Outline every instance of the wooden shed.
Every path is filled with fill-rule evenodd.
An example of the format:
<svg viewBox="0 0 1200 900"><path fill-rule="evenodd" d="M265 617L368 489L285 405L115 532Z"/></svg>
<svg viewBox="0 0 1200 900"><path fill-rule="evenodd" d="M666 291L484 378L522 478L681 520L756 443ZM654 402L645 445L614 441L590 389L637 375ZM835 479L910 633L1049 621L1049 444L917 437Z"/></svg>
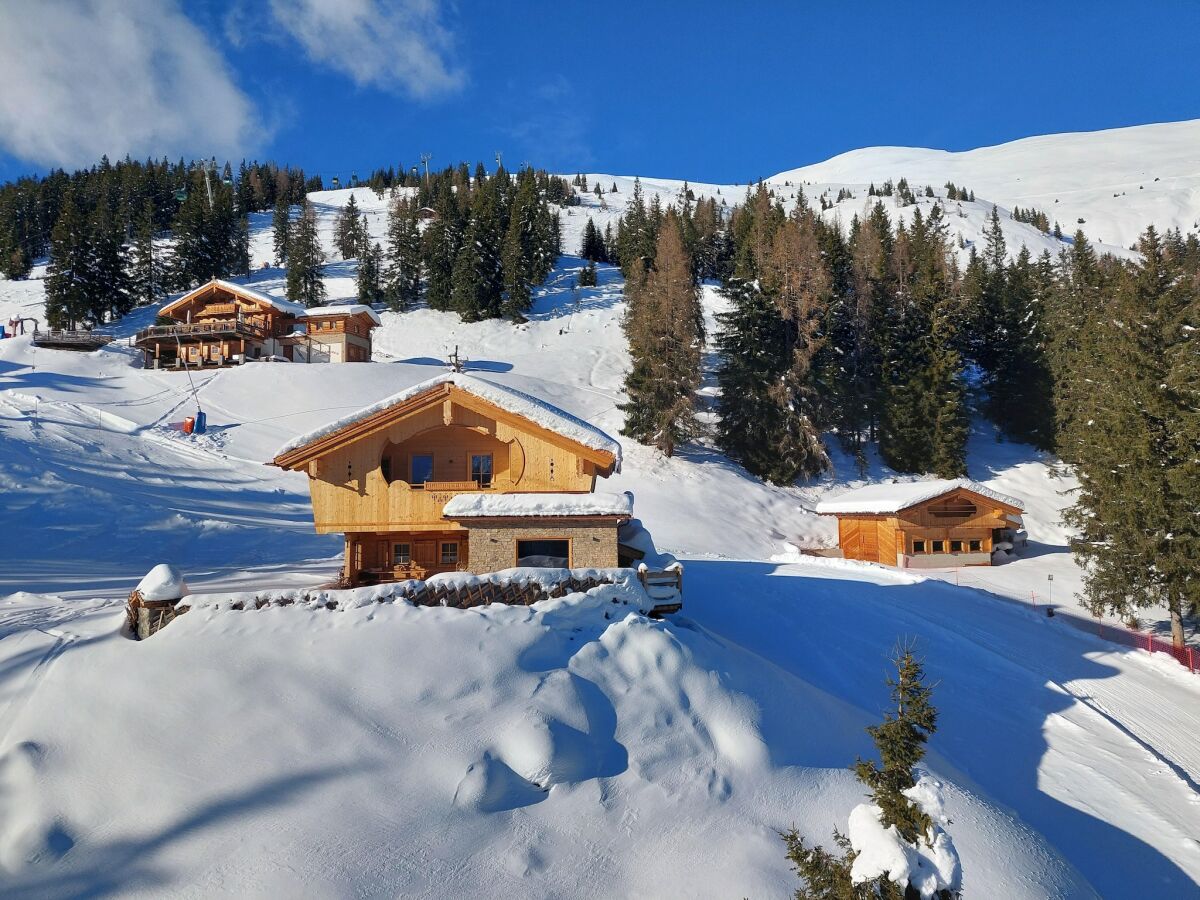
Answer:
<svg viewBox="0 0 1200 900"><path fill-rule="evenodd" d="M838 517L839 545L845 558L913 568L936 568L991 564L997 544L1008 542L1022 529L1022 501L966 479L877 484L853 490L817 504L817 513Z"/></svg>

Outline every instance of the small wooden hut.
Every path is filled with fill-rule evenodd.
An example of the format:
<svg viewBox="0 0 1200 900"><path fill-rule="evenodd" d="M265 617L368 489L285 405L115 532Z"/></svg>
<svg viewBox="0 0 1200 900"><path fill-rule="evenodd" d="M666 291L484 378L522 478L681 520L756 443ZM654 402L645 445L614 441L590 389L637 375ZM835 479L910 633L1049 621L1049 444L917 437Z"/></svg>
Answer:
<svg viewBox="0 0 1200 900"><path fill-rule="evenodd" d="M1014 536L1022 527L1023 501L966 479L877 484L850 491L817 504L817 513L838 517L839 545L845 558L886 564L906 568L938 568L991 564L994 548L1006 541L1010 547Z"/></svg>

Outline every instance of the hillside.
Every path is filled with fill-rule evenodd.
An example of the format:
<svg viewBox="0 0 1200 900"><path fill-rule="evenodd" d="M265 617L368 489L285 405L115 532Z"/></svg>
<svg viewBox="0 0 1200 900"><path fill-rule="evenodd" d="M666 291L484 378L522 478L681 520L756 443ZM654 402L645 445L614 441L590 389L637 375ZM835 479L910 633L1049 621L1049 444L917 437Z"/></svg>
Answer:
<svg viewBox="0 0 1200 900"><path fill-rule="evenodd" d="M795 886L775 830L793 825L825 844L862 793L846 766L871 749L864 730L885 706L885 657L898 640L915 639L926 658L942 720L925 766L942 784L968 897L1192 896L1199 876L1200 681L1169 660L1116 648L1023 604L1054 575L1055 602L1069 609L1079 581L1059 518L1074 482L1053 460L975 423L969 457L970 476L1026 500L1031 551L1003 567L923 578L865 565L801 557L795 548L833 545L833 523L811 512L818 500L861 481L850 462L835 453L835 472L814 484L783 489L763 484L704 444L667 459L626 439L624 467L604 488L629 491L658 544L686 560L685 611L659 623L631 612L619 587L522 608L425 609L358 598L332 611L315 602L249 612L229 610L232 591L301 590L329 581L342 539L313 534L306 478L263 465L284 441L440 372L456 347L476 374L538 395L616 435L626 367L621 273L602 266L597 288L574 288L580 259L563 256L525 324L473 323L427 309L382 315L373 365L253 364L194 376L210 432L186 438L177 425L195 406L186 374L138 368L138 356L120 342L90 355L34 349L23 336L0 342L0 563L0 791L13 800L0 814L0 892L16 896L238 894L461 896L782 896ZM916 185L967 184L978 198L949 217L965 243L977 240L992 203L1031 205L1029 198L1004 193L1004 162L970 169L885 169L903 158L878 148L855 170L845 158L778 176L809 194L905 176ZM121 599L152 564L174 561L203 598L159 636L138 645L120 635ZM564 212L564 248L575 251L587 219L613 221L633 191L633 178L587 175L619 190ZM1192 123L1134 131L1136 157L1166 171ZM0 282L0 317L40 314L42 266L28 282ZM1065 150L1038 178L1097 193L1117 164L1087 180ZM1115 244L1144 227L1138 203L1104 205L1098 193L1084 216L1112 215ZM1010 248L1057 249L1053 237L1004 218ZM355 262L334 260L325 269L331 299L353 296ZM327 249L335 215L350 191L313 193ZM357 189L374 237L382 239L386 199ZM255 266L271 257L269 214L252 220ZM642 189L673 202L684 182L645 178ZM256 272L255 289L282 295L284 271ZM740 201L745 186L689 185L695 192ZM724 301L707 285L702 298L710 330ZM114 329L125 337L154 318L143 308ZM824 213L848 221L866 191ZM1172 209L1195 202L1186 183L1173 192ZM866 479L893 477L874 459ZM1085 135L1039 139L1086 145Z"/></svg>

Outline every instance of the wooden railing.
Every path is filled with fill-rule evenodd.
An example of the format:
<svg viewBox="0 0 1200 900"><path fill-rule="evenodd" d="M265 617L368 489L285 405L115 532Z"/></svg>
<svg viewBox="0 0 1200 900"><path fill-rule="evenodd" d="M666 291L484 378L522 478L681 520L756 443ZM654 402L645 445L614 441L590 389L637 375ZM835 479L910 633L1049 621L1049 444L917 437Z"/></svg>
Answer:
<svg viewBox="0 0 1200 900"><path fill-rule="evenodd" d="M427 481L423 484L414 484L412 488L435 492L455 492L476 491L491 488L490 483L487 488L483 488L478 480L466 480L464 481Z"/></svg>
<svg viewBox="0 0 1200 900"><path fill-rule="evenodd" d="M266 329L245 322L229 321L225 322L199 323L153 326L140 330L135 337L135 343L152 338L174 337L187 338L222 335L231 335L261 339L269 337Z"/></svg>
<svg viewBox="0 0 1200 900"><path fill-rule="evenodd" d="M110 343L114 340L113 336L99 332L84 330L53 329L45 330L35 329L32 336L34 345L59 346L100 347Z"/></svg>

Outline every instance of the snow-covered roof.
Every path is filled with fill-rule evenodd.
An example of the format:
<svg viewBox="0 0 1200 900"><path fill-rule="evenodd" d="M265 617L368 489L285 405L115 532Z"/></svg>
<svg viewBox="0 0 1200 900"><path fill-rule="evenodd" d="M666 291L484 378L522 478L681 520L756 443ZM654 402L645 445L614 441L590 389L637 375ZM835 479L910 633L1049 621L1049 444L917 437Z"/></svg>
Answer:
<svg viewBox="0 0 1200 900"><path fill-rule="evenodd" d="M1001 493L969 479L948 479L875 484L849 491L827 500L823 500L816 505L816 512L822 514L878 514L893 513L936 498L958 489L964 489L1019 509L1024 509L1023 500Z"/></svg>
<svg viewBox="0 0 1200 900"><path fill-rule="evenodd" d="M185 301L214 285L271 306L277 310L297 316L303 315L306 311L304 306L251 289L243 285L219 279L212 280L184 294L179 298L163 307L164 311Z"/></svg>
<svg viewBox="0 0 1200 900"><path fill-rule="evenodd" d="M511 413L526 419L539 426L592 449L609 453L614 457L616 471L620 470L622 450L619 442L598 428L540 399L515 389L463 373L448 372L417 384L348 415L292 439L277 450L275 456L281 456L329 435L377 413L398 405L445 384L453 385Z"/></svg>
<svg viewBox="0 0 1200 900"><path fill-rule="evenodd" d="M500 494L468 493L458 494L446 503L442 514L448 518L503 517L630 516L633 510L633 496L627 493L517 493Z"/></svg>
<svg viewBox="0 0 1200 900"><path fill-rule="evenodd" d="M364 304L334 304L305 309L300 318L307 318L329 316L367 314L376 325L382 325L381 319L371 307Z"/></svg>

